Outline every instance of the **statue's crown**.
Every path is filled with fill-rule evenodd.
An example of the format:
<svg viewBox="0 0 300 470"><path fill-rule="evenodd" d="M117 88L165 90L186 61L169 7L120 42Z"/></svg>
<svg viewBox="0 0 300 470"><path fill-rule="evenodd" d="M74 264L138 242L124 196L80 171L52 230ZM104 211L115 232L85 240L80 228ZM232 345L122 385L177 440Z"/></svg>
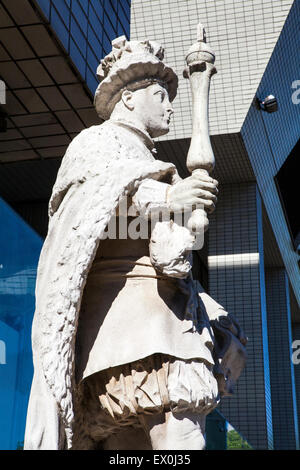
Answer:
<svg viewBox="0 0 300 470"><path fill-rule="evenodd" d="M153 41L146 40L142 42L136 41L128 41L124 35L117 38L112 41L112 50L105 58L101 60L100 64L97 70L97 74L99 81L101 81L108 76L113 66L115 65L117 66L120 59L128 54L130 54L137 57L143 54L157 57L161 62L164 58L164 51L163 47L159 44Z"/></svg>
<svg viewBox="0 0 300 470"><path fill-rule="evenodd" d="M142 81L153 81L158 80L166 84L171 102L175 97L177 92L178 80L177 76L173 69L163 62L164 56L164 50L162 46L156 42L147 40L143 41L128 41L124 35L112 41L112 50L100 63L97 69L97 76L100 82L95 94L95 98L94 102L98 115L105 120L109 118L115 105L119 100L123 90L130 85Z"/></svg>

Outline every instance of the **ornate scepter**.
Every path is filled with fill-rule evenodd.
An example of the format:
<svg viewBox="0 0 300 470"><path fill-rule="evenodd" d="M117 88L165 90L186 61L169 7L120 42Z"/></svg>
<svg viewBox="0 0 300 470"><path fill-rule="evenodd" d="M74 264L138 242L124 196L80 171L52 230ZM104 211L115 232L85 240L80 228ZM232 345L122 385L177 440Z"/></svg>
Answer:
<svg viewBox="0 0 300 470"><path fill-rule="evenodd" d="M187 158L187 168L193 174L200 172L208 174L214 169L215 160L210 141L209 130L208 109L210 82L211 78L217 71L214 65L215 59L215 55L211 48L206 43L206 34L204 28L200 22L197 27L197 42L191 46L186 57L187 68L185 69L183 74L185 78L189 78L192 92L192 134L190 146ZM194 209L188 223L188 228L196 233L207 230L209 224L205 209Z"/></svg>

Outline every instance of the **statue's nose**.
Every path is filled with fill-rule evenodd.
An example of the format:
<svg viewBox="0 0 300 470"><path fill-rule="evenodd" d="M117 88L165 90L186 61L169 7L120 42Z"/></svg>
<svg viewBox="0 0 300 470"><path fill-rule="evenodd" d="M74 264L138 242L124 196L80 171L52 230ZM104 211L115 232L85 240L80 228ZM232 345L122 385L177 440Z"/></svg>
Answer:
<svg viewBox="0 0 300 470"><path fill-rule="evenodd" d="M174 110L170 102L167 108L167 110L170 115L171 116L174 112Z"/></svg>

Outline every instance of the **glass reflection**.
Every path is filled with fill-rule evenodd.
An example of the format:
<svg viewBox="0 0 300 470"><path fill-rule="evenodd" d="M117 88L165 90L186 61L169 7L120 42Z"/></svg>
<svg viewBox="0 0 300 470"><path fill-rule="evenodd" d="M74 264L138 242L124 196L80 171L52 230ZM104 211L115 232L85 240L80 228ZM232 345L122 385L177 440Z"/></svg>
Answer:
<svg viewBox="0 0 300 470"><path fill-rule="evenodd" d="M35 292L36 270L42 243L42 239L0 198L0 219L2 223L0 227L0 341L1 347L0 370L0 449L13 450L22 447L24 435L27 408L33 371L31 344L31 327L35 304Z"/></svg>

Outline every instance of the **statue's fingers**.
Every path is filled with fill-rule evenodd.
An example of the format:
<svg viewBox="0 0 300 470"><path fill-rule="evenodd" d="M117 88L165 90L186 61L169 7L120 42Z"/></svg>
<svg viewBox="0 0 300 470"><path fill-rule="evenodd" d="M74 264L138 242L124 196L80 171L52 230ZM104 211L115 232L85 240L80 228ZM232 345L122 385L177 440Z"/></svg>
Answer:
<svg viewBox="0 0 300 470"><path fill-rule="evenodd" d="M210 190L212 192L218 192L218 189L216 185L210 182L204 181L203 181L200 179L195 179L190 181L190 186L194 188L198 188L200 189L202 188Z"/></svg>
<svg viewBox="0 0 300 470"><path fill-rule="evenodd" d="M199 197L210 200L212 200L216 205L217 199L216 195L213 194L209 191L207 191L201 188L202 189L199 189L195 190L195 194L198 198Z"/></svg>
<svg viewBox="0 0 300 470"><path fill-rule="evenodd" d="M201 186L202 186L202 188L207 190L211 192L213 194L218 194L219 192L219 191L216 185L208 182L203 182Z"/></svg>
<svg viewBox="0 0 300 470"><path fill-rule="evenodd" d="M196 172L191 175L192 180L193 179L203 181L213 184L214 186L218 186L218 181L209 176L207 173L203 172Z"/></svg>
<svg viewBox="0 0 300 470"><path fill-rule="evenodd" d="M213 194L218 194L218 192L219 192L216 184L206 181L204 181L200 179L195 179L190 181L190 185L192 188L205 189L209 191Z"/></svg>

